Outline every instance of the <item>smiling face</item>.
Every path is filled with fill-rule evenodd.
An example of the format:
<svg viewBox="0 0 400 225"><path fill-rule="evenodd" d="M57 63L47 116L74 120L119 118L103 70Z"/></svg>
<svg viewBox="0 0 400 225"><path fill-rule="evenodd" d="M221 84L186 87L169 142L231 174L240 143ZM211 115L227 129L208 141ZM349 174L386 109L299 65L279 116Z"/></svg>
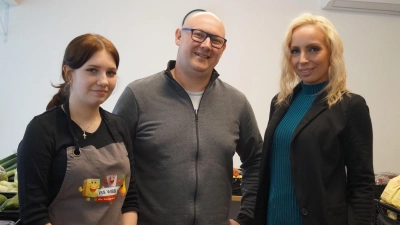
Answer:
<svg viewBox="0 0 400 225"><path fill-rule="evenodd" d="M315 25L307 24L309 25L303 25L294 29L292 36L292 40L290 46L291 55L290 58L291 64L295 72L303 82L305 84L317 84L329 80L330 52L326 43L325 36L321 29Z"/></svg>
<svg viewBox="0 0 400 225"><path fill-rule="evenodd" d="M207 38L204 42L200 43L193 41L191 37L192 33L189 31L178 28L175 34L175 42L179 47L176 65L178 67L185 73L189 74L194 73L198 73L210 75L214 67L216 66L226 47L226 44L220 49L212 47L210 42L210 38ZM202 13L197 13L187 18L183 27L201 30L213 35L216 35L221 37L225 37L225 30L221 21L214 15L210 13L200 12Z"/></svg>
<svg viewBox="0 0 400 225"><path fill-rule="evenodd" d="M109 187L111 187L116 186L117 176L118 175L108 175L107 178L107 182Z"/></svg>
<svg viewBox="0 0 400 225"><path fill-rule="evenodd" d="M117 69L116 64L110 53L105 50L97 51L84 65L77 69L72 69L68 66L64 66L63 69L71 81L71 86L70 101L74 101L79 104L90 105L96 107L106 101L113 91L115 87L117 79L116 75Z"/></svg>

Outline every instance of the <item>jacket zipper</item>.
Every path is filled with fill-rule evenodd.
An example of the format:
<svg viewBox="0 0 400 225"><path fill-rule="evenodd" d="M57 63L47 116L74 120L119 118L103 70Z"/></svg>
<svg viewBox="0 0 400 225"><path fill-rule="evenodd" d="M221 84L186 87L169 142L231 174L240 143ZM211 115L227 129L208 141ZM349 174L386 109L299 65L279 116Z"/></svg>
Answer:
<svg viewBox="0 0 400 225"><path fill-rule="evenodd" d="M199 148L199 138L198 119L198 112L200 108L201 102L208 87L208 85L204 91L199 103L198 108L197 110L194 110L195 118L196 134L196 144L197 142L196 148L195 167L195 172L196 180L195 184L194 201L194 212L193 225L197 224L196 223L197 211L196 203L197 204L198 185L198 166ZM192 107L194 109L194 106L192 101L191 101ZM191 100L190 97L188 94L189 99Z"/></svg>
<svg viewBox="0 0 400 225"><path fill-rule="evenodd" d="M208 84L206 88L204 91L199 103L198 109L196 110L194 110L194 106L188 93L187 93L185 89L185 93L186 92L191 104L195 115L196 137L196 141L197 143L196 148L195 167L195 173L196 179L195 183L194 202L194 210L193 225L197 224L196 223L197 211L196 203L197 199L198 187L198 166L199 148L199 141L198 116L198 112L200 108L201 103L205 93L208 88ZM183 89L182 85L181 88Z"/></svg>
<svg viewBox="0 0 400 225"><path fill-rule="evenodd" d="M198 125L198 110L195 110L195 115L196 131L196 135L197 143L195 167L196 181L194 197L194 214L193 225L197 224L196 223L197 210L196 205L197 198L198 186L198 164L199 146L199 142Z"/></svg>
<svg viewBox="0 0 400 225"><path fill-rule="evenodd" d="M197 213L196 214L197 209L196 205L198 189L198 166L199 146L199 141L198 122L198 112L205 93L210 85L210 83L207 85L200 100L199 105L197 110L194 110L194 106L189 95L186 91L176 80L172 78L172 80L178 84L186 93L189 98L191 104L195 114L196 132L196 139L197 143L196 152L196 160L195 167L196 179L194 197L194 212L193 225L197 224L196 223L196 219Z"/></svg>

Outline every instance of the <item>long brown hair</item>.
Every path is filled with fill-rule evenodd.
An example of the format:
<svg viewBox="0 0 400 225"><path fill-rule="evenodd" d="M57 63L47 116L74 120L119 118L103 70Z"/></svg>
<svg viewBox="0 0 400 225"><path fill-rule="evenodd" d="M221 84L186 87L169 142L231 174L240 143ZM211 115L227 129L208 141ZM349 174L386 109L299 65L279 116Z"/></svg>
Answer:
<svg viewBox="0 0 400 225"><path fill-rule="evenodd" d="M113 44L107 39L100 35L96 34L84 34L73 39L68 45L65 51L62 66L61 68L63 81L65 82L58 85L51 85L54 87L59 89L58 93L56 93L48 104L46 110L50 109L54 107L62 104L69 99L70 91L70 84L68 78L64 72L62 68L66 65L73 69L77 69L84 65L95 53L101 50L105 50L111 54L115 62L117 69L119 65L119 55L117 50Z"/></svg>

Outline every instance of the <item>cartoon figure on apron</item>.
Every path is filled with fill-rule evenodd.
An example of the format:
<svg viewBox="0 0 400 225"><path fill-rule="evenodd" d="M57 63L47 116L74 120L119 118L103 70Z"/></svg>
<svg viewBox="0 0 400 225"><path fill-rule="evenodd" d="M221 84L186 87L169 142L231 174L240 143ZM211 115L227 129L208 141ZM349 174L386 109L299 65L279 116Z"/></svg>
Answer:
<svg viewBox="0 0 400 225"><path fill-rule="evenodd" d="M127 191L125 187L125 177L123 174L119 180L117 175L109 175L103 180L103 184L107 184L109 186L107 187L102 186L100 189L100 179L87 179L83 181L83 187L79 187L77 191L82 192L82 196L86 197L86 201L90 201L90 198L94 198L94 201L99 202L110 202L117 198L117 192L119 191L122 197L124 197Z"/></svg>

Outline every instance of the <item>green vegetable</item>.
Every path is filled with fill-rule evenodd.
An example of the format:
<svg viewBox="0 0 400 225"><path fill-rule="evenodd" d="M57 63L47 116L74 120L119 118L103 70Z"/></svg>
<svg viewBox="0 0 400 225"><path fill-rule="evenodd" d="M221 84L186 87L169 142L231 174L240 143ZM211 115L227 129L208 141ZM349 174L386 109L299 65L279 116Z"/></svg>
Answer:
<svg viewBox="0 0 400 225"><path fill-rule="evenodd" d="M6 172L8 172L17 168L17 164L16 163L12 165L7 168L5 168ZM10 177L9 175L8 177Z"/></svg>
<svg viewBox="0 0 400 225"><path fill-rule="evenodd" d="M8 178L6 170L1 166L0 167L0 181L8 181Z"/></svg>
<svg viewBox="0 0 400 225"><path fill-rule="evenodd" d="M15 195L15 196L11 198L6 200L2 205L0 208L0 210L17 210L19 209L19 205L18 194Z"/></svg>
<svg viewBox="0 0 400 225"><path fill-rule="evenodd" d="M6 169L13 165L17 163L17 158L13 158L5 162L0 164L4 169Z"/></svg>
<svg viewBox="0 0 400 225"><path fill-rule="evenodd" d="M0 194L0 205L2 205L7 199L7 197L3 196L5 195Z"/></svg>
<svg viewBox="0 0 400 225"><path fill-rule="evenodd" d="M0 159L0 165L1 165L6 162L17 157L17 154L15 153L12 154L2 159Z"/></svg>
<svg viewBox="0 0 400 225"><path fill-rule="evenodd" d="M4 181L0 181L0 186L4 186L8 187L10 182L6 181L2 180Z"/></svg>
<svg viewBox="0 0 400 225"><path fill-rule="evenodd" d="M8 177L6 172L16 168L17 166L17 155L18 154L14 153L2 159L0 159L0 181L4 181L2 180L8 181Z"/></svg>
<svg viewBox="0 0 400 225"><path fill-rule="evenodd" d="M0 181L0 192L18 192L18 182L12 182L4 181Z"/></svg>
<svg viewBox="0 0 400 225"><path fill-rule="evenodd" d="M14 176L14 182L16 182L17 184L18 180L18 173L16 169Z"/></svg>
<svg viewBox="0 0 400 225"><path fill-rule="evenodd" d="M7 188L7 192L18 192L18 183L14 182L9 182L9 184Z"/></svg>
<svg viewBox="0 0 400 225"><path fill-rule="evenodd" d="M11 177L15 175L16 169L12 169L9 171L7 171L7 177Z"/></svg>
<svg viewBox="0 0 400 225"><path fill-rule="evenodd" d="M0 181L0 192L7 192L8 188L8 182L6 181ZM2 183L5 182L7 183Z"/></svg>

